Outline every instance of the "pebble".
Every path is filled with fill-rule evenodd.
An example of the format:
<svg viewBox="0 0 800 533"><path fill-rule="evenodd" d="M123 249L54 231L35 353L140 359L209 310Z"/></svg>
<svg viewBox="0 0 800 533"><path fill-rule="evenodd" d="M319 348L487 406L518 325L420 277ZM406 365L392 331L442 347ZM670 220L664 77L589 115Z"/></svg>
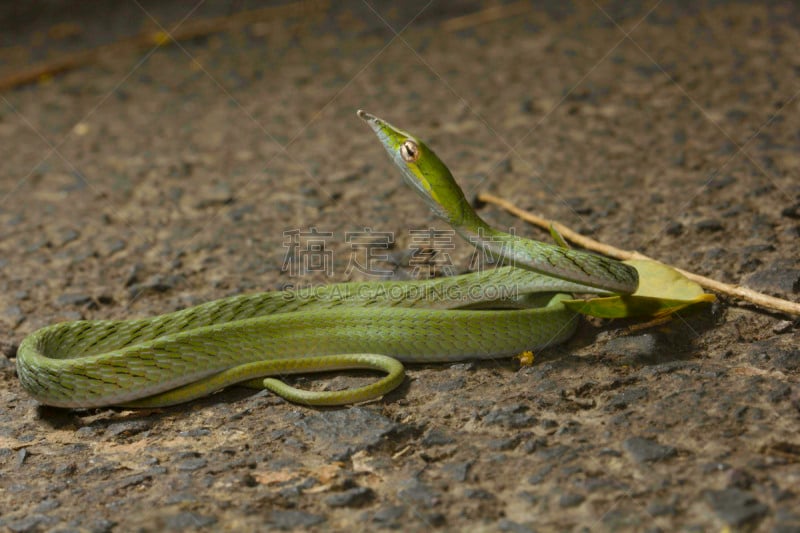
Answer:
<svg viewBox="0 0 800 533"><path fill-rule="evenodd" d="M400 489L398 492L398 498L406 503L413 503L423 507L430 508L438 504L441 500L440 495L430 487L417 479L413 478L399 481L397 485Z"/></svg>
<svg viewBox="0 0 800 533"><path fill-rule="evenodd" d="M675 448L670 446L664 446L653 440L641 437L633 437L626 439L623 443L623 447L638 464L660 461L674 456L678 453Z"/></svg>
<svg viewBox="0 0 800 533"><path fill-rule="evenodd" d="M371 409L360 407L319 412L303 418L296 422L296 426L312 437L327 445L337 459L343 460L349 458L353 453L377 446L389 438L402 432L406 427L383 416Z"/></svg>
<svg viewBox="0 0 800 533"><path fill-rule="evenodd" d="M619 337L609 340L603 348L603 352L609 355L613 355L621 358L622 362L628 364L643 364L654 363L658 361L658 351L660 338L657 335L650 333L640 335Z"/></svg>
<svg viewBox="0 0 800 533"><path fill-rule="evenodd" d="M392 525L397 524L400 519L405 515L405 506L387 506L379 509L375 512L372 518L373 522L389 526Z"/></svg>
<svg viewBox="0 0 800 533"><path fill-rule="evenodd" d="M129 437L150 430L153 424L151 421L143 420L135 420L131 421L121 422L110 424L105 431L105 436L109 438L118 437Z"/></svg>
<svg viewBox="0 0 800 533"><path fill-rule="evenodd" d="M800 219L800 202L799 202L791 206L783 209L782 208L781 215L788 218L796 219Z"/></svg>
<svg viewBox="0 0 800 533"><path fill-rule="evenodd" d="M506 519L502 519L497 522L497 529L502 532L515 533L534 533L535 530L528 526Z"/></svg>
<svg viewBox="0 0 800 533"><path fill-rule="evenodd" d="M17 305L11 305L5 309L2 316L5 322L9 324L11 328L15 328L25 320L25 316L21 308Z"/></svg>
<svg viewBox="0 0 800 533"><path fill-rule="evenodd" d="M302 528L308 528L319 524L325 522L325 517L301 511L293 510L274 510L270 515L268 520L270 524L280 529L287 530Z"/></svg>
<svg viewBox="0 0 800 533"><path fill-rule="evenodd" d="M585 496L581 494L575 493L568 493L560 496L559 501L559 506L563 508L568 508L575 507L581 504L585 500Z"/></svg>
<svg viewBox="0 0 800 533"><path fill-rule="evenodd" d="M460 482L466 481L469 470L474 462L471 461L465 461L461 462L456 462L447 464L442 467L442 471L448 475L455 481Z"/></svg>
<svg viewBox="0 0 800 533"><path fill-rule="evenodd" d="M678 511L677 507L673 504L660 502L653 502L648 505L646 509L648 514L654 517L665 516L672 516L677 515Z"/></svg>
<svg viewBox="0 0 800 533"><path fill-rule="evenodd" d="M711 218L713 219L705 219L698 222L693 225L695 229L700 232L718 232L724 230L724 226L720 220Z"/></svg>
<svg viewBox="0 0 800 533"><path fill-rule="evenodd" d="M768 266L749 275L743 281L743 285L754 290L771 293L792 294L800 292L800 268L794 268L796 263L777 261L772 263Z"/></svg>
<svg viewBox="0 0 800 533"><path fill-rule="evenodd" d="M767 514L769 507L757 500L751 493L735 488L731 488L723 490L709 490L704 493L706 501L717 516L731 526L738 527L746 524L753 525Z"/></svg>
<svg viewBox="0 0 800 533"><path fill-rule="evenodd" d="M180 471L194 471L202 468L207 465L207 460L202 457L196 457L194 458L186 459L177 464L177 469Z"/></svg>
<svg viewBox="0 0 800 533"><path fill-rule="evenodd" d="M177 530L185 530L205 527L216 523L217 521L216 517L203 515L193 512L185 511L166 517L165 524L167 528Z"/></svg>
<svg viewBox="0 0 800 533"><path fill-rule="evenodd" d="M93 300L90 295L83 293L70 293L66 294L59 295L55 303L60 306L81 306L89 303Z"/></svg>
<svg viewBox="0 0 800 533"><path fill-rule="evenodd" d="M325 499L325 503L331 507L359 507L367 504L375 498L375 493L371 488L365 487L356 487L340 493L334 494Z"/></svg>
<svg viewBox="0 0 800 533"><path fill-rule="evenodd" d="M429 430L420 443L426 447L439 446L453 443L457 441L449 434L437 428Z"/></svg>
<svg viewBox="0 0 800 533"><path fill-rule="evenodd" d="M515 429L531 427L537 423L536 417L526 412L529 406L522 404L516 404L490 411L487 415L483 417L483 423L487 425L501 425L511 429Z"/></svg>
<svg viewBox="0 0 800 533"><path fill-rule="evenodd" d="M644 388L629 388L613 397L605 407L606 411L620 410L625 409L631 404L634 404L642 400L646 400L649 396L648 389Z"/></svg>

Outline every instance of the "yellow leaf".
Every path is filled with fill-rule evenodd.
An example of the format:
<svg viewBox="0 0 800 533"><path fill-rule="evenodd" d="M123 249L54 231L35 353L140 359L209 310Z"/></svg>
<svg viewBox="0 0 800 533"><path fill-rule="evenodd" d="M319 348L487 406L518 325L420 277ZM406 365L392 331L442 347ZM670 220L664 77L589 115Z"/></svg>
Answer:
<svg viewBox="0 0 800 533"><path fill-rule="evenodd" d="M690 280L671 267L659 262L647 260L628 260L623 262L635 268L639 274L639 289L632 295L621 295L583 300L564 300L564 304L568 309L587 315L603 318L616 318L650 316L663 316L673 313L690 305L701 302L712 302L716 299L714 295L705 293L700 285Z"/></svg>

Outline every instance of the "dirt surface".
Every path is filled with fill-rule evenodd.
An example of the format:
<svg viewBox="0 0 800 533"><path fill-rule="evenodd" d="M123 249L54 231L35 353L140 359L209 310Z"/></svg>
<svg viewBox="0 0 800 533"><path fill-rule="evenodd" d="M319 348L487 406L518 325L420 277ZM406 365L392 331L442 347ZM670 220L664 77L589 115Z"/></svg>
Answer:
<svg viewBox="0 0 800 533"><path fill-rule="evenodd" d="M345 275L351 251L345 232L365 229L394 233L393 263L408 257L412 229L444 228L402 183L371 132L354 114L361 107L425 138L453 170L469 197L485 189L621 248L634 249L695 272L797 301L800 288L800 31L800 9L790 4L663 2L642 7L627 3L557 3L454 31L453 18L486 7L477 3L384 5L355 2L122 57L2 95L0 106L0 336L2 385L0 399L0 529L15 531L358 529L529 531L573 530L700 531L721 529L800 532L800 355L797 319L721 300L686 312L665 324L583 322L573 341L540 354L529 368L512 361L410 367L405 385L379 402L348 409L311 409L289 404L269 394L235 388L200 401L160 411L100 410L76 411L42 408L21 389L14 370L15 345L35 329L60 320L132 318L166 312L233 294L273 289L295 283L367 279L357 272ZM294 278L283 272L285 231L313 228L334 233L325 243L333 253L333 274ZM479 212L496 226L543 239L547 236L486 205ZM370 378L356 375L294 381L305 386L339 388ZM455 241L450 255L457 271L466 269L472 251Z"/></svg>

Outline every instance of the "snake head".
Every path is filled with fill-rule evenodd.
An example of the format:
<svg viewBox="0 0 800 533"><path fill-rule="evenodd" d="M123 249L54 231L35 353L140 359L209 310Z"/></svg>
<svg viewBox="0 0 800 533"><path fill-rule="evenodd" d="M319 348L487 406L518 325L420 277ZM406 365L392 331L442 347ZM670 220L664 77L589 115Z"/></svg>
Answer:
<svg viewBox="0 0 800 533"><path fill-rule="evenodd" d="M466 211L471 209L448 168L426 144L411 134L393 126L387 122L362 110L358 110L357 115L369 124L378 137L390 157L400 169L405 182L418 193L437 216L451 223L461 223Z"/></svg>

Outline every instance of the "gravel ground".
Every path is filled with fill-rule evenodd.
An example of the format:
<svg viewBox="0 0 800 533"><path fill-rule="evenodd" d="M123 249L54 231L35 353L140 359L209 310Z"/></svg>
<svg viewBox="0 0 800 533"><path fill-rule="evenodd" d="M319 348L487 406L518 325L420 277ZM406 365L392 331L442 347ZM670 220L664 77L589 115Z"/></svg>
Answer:
<svg viewBox="0 0 800 533"><path fill-rule="evenodd" d="M451 167L470 198L485 189L609 243L642 252L683 268L792 300L800 293L800 31L800 8L791 3L664 2L658 4L549 2L505 18L457 29L457 16L484 8L479 2L310 5L307 13L168 46L105 58L93 66L0 95L0 352L0 528L10 531L313 530L404 530L539 531L563 530L701 531L721 529L800 532L800 355L797 319L723 299L685 311L668 323L584 322L568 344L539 354L530 368L508 361L410 367L405 385L379 402L342 409L310 409L286 403L270 394L235 387L206 399L159 411L61 410L41 407L23 392L14 373L14 347L27 333L58 320L140 318L230 295L314 282L367 278L346 268L352 251L345 233L370 228L395 235L389 266L405 272L414 229L444 228L404 185L355 109L364 108L424 137ZM284 272L285 230L329 231L333 273L296 278ZM479 212L495 225L546 240L546 235L487 205ZM162 15L167 27L200 17L187 3L169 2ZM339 388L370 379L355 373L325 380L297 378L302 386ZM148 20L128 5L125 21L107 23L109 37ZM449 253L456 271L468 267L470 246L454 241ZM6 66L21 54L6 47L0 57Z"/></svg>

